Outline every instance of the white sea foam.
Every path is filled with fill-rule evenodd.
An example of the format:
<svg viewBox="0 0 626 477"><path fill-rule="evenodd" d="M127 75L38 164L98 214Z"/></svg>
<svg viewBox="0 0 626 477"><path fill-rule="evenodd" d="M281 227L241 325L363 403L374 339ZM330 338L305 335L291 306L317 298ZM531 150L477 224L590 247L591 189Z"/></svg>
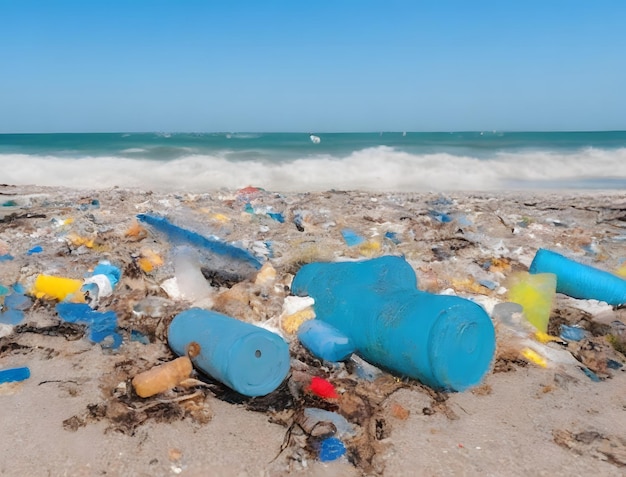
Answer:
<svg viewBox="0 0 626 477"><path fill-rule="evenodd" d="M321 155L280 162L248 160L229 161L222 157L193 155L170 161L160 161L114 157L88 157L77 159L10 154L0 155L1 183L76 187L97 189L115 186L163 191L180 191L199 192L221 188L237 188L252 185L275 191L314 191L334 189L359 189L377 191L496 190L561 187L623 188L626 183L626 148L614 150L588 149L566 154L541 151L517 153L504 153L490 159L481 159L444 153L415 155L382 146L356 151L344 159Z"/></svg>

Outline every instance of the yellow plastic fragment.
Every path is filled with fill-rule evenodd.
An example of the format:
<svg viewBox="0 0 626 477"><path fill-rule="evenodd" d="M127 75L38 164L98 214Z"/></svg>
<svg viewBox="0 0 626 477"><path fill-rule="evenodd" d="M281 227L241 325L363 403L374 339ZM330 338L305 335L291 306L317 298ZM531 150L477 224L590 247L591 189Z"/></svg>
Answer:
<svg viewBox="0 0 626 477"><path fill-rule="evenodd" d="M531 362L540 366L540 367L547 368L547 363L546 359L531 349L529 348L523 348L520 352L524 358Z"/></svg>
<svg viewBox="0 0 626 477"><path fill-rule="evenodd" d="M227 215L220 213L215 213L210 216L211 219L220 223L226 223L230 221L231 220Z"/></svg>
<svg viewBox="0 0 626 477"><path fill-rule="evenodd" d="M94 244L94 238L82 237L72 232L66 236L67 240L73 245L78 247L83 245L89 248L93 248Z"/></svg>
<svg viewBox="0 0 626 477"><path fill-rule="evenodd" d="M616 271L616 275L626 278L626 262L620 266Z"/></svg>
<svg viewBox="0 0 626 477"><path fill-rule="evenodd" d="M148 234L145 228L141 226L137 220L134 220L130 227L129 227L125 233L125 236L131 238L139 240L143 238Z"/></svg>
<svg viewBox="0 0 626 477"><path fill-rule="evenodd" d="M538 341L545 344L545 343L552 342L564 342L562 341L564 340L557 336L549 335L549 334L538 331L534 335L537 340Z"/></svg>
<svg viewBox="0 0 626 477"><path fill-rule="evenodd" d="M141 255L137 262L137 263L143 272L148 273L164 264L161 256L152 250L147 248L141 249Z"/></svg>
<svg viewBox="0 0 626 477"><path fill-rule="evenodd" d="M174 360L152 368L135 376L132 381L136 394L143 398L152 396L166 391L176 386L189 377L192 371L192 363L188 356L183 356Z"/></svg>
<svg viewBox="0 0 626 477"><path fill-rule="evenodd" d="M74 301L82 302L85 298L79 293L84 281L69 278L44 275L39 275L35 281L31 294L39 299L43 298L54 299L61 301L69 297Z"/></svg>
<svg viewBox="0 0 626 477"><path fill-rule="evenodd" d="M281 325L282 330L286 333L291 335L296 333L301 325L306 321L315 318L315 313L312 307L310 307L305 309L284 317L282 318Z"/></svg>
<svg viewBox="0 0 626 477"><path fill-rule="evenodd" d="M380 242L374 240L370 240L363 243L358 247L360 254L364 256L371 257L376 255L380 252L381 248Z"/></svg>
<svg viewBox="0 0 626 477"><path fill-rule="evenodd" d="M509 279L508 286L509 291L508 294L510 301L522 305L526 319L540 332L546 333L549 319L556 293L556 275L550 273L532 274L525 272L521 272L514 275Z"/></svg>
<svg viewBox="0 0 626 477"><path fill-rule="evenodd" d="M452 288L456 291L461 292L459 291L483 295L487 294L489 290L484 287L471 278L466 278L464 279L451 279Z"/></svg>

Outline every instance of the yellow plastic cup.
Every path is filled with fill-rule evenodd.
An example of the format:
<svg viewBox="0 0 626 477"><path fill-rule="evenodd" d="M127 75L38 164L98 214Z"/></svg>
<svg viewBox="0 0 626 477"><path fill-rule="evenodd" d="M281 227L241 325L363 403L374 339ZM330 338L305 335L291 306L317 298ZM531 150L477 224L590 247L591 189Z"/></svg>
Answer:
<svg viewBox="0 0 626 477"><path fill-rule="evenodd" d="M521 272L514 275L509 279L508 288L508 293L509 301L520 304L524 309L524 314L527 320L540 332L547 334L548 324L556 292L556 275L551 273L530 274L525 272Z"/></svg>

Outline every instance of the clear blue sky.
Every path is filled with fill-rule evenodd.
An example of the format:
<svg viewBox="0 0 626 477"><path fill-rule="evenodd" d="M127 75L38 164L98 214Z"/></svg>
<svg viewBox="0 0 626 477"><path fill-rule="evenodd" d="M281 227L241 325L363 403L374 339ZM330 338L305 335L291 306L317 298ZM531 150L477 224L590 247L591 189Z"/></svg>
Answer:
<svg viewBox="0 0 626 477"><path fill-rule="evenodd" d="M238 0L0 0L0 132L197 131L322 131L583 130L626 129L626 0L423 1L365 0L304 1Z"/></svg>

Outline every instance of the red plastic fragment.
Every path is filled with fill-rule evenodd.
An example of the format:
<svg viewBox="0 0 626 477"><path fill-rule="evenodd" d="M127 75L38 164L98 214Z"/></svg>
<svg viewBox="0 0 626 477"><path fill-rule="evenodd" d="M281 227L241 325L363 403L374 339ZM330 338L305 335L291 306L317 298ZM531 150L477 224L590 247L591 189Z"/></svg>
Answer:
<svg viewBox="0 0 626 477"><path fill-rule="evenodd" d="M320 377L316 376L312 378L311 383L308 389L313 393L318 396L325 399L334 398L340 398L336 391L333 385L328 381Z"/></svg>

